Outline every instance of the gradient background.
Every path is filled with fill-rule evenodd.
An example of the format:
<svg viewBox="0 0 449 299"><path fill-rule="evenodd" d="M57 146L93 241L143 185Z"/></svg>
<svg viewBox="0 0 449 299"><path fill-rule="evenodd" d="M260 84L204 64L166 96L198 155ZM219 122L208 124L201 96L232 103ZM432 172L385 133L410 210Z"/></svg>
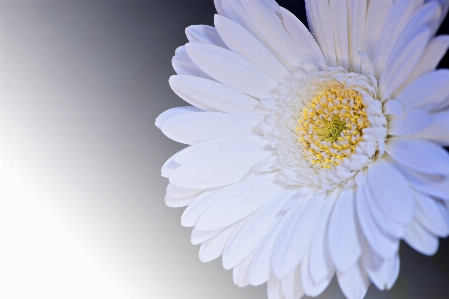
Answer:
<svg viewBox="0 0 449 299"><path fill-rule="evenodd" d="M1 297L5 299L27 298L159 298L166 299L183 298L266 298L266 286L238 288L232 283L232 274L221 267L221 258L207 264L198 260L198 247L190 244L190 229L180 226L180 217L184 209L167 208L163 201L167 180L160 176L160 169L165 160L183 147L165 137L154 125L155 118L166 109L186 104L169 89L168 79L174 72L170 64L175 48L185 43L184 27L194 24L213 24L213 0L97 1L0 1L1 83ZM439 252L433 257L422 256L404 244L401 248L401 270L399 282L392 292L380 292L371 284L366 298L406 298L405 293L411 298L449 298L449 241L441 240ZM304 3L298 0L278 2L305 21ZM335 278L320 298L343 298ZM448 32L447 26L443 26L441 33ZM449 66L446 58L441 65Z"/></svg>

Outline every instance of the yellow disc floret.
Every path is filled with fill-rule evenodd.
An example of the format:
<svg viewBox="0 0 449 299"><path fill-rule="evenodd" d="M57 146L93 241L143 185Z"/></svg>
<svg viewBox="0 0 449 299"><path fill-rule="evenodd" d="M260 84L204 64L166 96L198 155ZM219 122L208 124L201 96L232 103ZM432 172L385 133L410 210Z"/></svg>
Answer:
<svg viewBox="0 0 449 299"><path fill-rule="evenodd" d="M320 168L330 168L338 165L342 160L355 152L356 146L362 139L363 135L362 130L370 125L361 93L356 90L350 89L337 81L333 80L323 84L319 92L308 104L299 115L296 130L298 138L297 141L302 144L304 157L312 164Z"/></svg>

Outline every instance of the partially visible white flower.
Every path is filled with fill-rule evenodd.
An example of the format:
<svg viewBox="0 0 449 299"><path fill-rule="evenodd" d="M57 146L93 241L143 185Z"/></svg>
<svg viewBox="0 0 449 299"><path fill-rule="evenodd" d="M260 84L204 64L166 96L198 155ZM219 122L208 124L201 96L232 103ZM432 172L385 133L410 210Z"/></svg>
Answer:
<svg viewBox="0 0 449 299"><path fill-rule="evenodd" d="M297 18L272 0L214 0L218 13L215 17L215 27L201 25L188 27L186 31L189 43L177 49L172 63L178 75L170 77L170 87L191 106L169 109L157 118L156 124L169 138L190 146L171 157L162 168L162 175L169 179L165 201L171 207L188 206L181 219L183 226L193 226L192 244L201 244L200 259L206 262L223 255L223 267L233 270L234 282L240 286L268 283L268 298L299 298L304 295L317 296L325 289L335 273L343 293L349 298L363 298L371 281L381 290L392 288L399 271L398 245L401 239L423 254L435 254L439 238L449 235L449 154L441 147L449 145L449 70L434 70L449 45L449 36L434 36L449 6L447 1L399 0L307 0L306 5L311 34Z"/></svg>

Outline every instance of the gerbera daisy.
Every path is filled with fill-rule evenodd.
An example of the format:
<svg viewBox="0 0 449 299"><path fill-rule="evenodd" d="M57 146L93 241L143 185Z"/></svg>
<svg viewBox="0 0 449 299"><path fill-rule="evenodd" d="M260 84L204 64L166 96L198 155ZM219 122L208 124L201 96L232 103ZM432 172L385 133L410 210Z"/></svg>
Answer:
<svg viewBox="0 0 449 299"><path fill-rule="evenodd" d="M416 0L305 0L310 32L295 16L272 0L216 0L215 27L200 25L187 27L186 32L189 42L176 50L172 64L177 74L168 80L174 92L191 105L168 110L157 117L156 124L170 139L189 145L169 159L162 168L162 175L169 179L165 201L171 207L188 206L181 219L183 226L193 227L192 243L201 244L200 259L206 263L222 255L224 269L233 269L234 282L240 286L267 284L269 298L299 298L304 294L316 296L322 292L335 274L343 293L349 298L363 298L371 281L381 290L392 288L399 271L398 247L401 239L423 254L435 254L439 238L449 235L449 156L442 146L449 146L449 70L434 70L449 46L449 36L434 36L448 8L448 2Z"/></svg>

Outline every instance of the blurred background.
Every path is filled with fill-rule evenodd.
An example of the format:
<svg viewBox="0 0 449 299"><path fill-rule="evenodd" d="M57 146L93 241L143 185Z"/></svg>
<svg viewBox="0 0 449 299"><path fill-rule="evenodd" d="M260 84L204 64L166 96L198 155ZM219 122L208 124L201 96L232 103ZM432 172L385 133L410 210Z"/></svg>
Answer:
<svg viewBox="0 0 449 299"><path fill-rule="evenodd" d="M195 24L213 24L213 0L93 1L2 1L0 5L1 135L1 298L65 298L137 298L187 299L218 298L266 298L266 286L239 288L232 283L232 272L223 270L220 259L204 264L198 260L199 246L193 246L190 241L191 229L180 226L181 209L169 208L163 204L167 179L160 177L160 169L165 160L184 146L167 139L155 126L153 121L164 110L186 104L169 89L168 79L174 72L170 64L175 48L187 42L184 33L185 27ZM423 256L402 243L400 277L392 292L380 292L371 284L366 298L447 298L449 291L449 241L442 239L438 253L431 257ZM303 0L279 0L280 4L295 13L302 21L306 22ZM328 289L318 298L344 298L334 279ZM439 33L449 33L446 21ZM447 56L439 67L448 67Z"/></svg>

